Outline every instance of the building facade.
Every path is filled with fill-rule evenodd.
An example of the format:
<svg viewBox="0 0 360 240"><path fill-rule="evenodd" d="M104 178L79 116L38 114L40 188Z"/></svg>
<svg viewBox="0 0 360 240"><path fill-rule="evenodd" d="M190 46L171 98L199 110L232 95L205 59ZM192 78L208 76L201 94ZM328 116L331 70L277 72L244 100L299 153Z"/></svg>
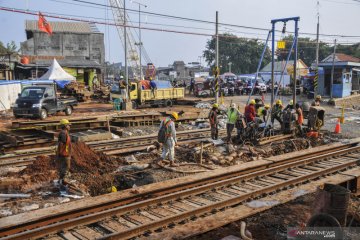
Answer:
<svg viewBox="0 0 360 240"><path fill-rule="evenodd" d="M332 54L327 57L319 63L319 67L322 67L324 70L324 76L323 80L318 82L318 88L319 94L326 96L331 96L337 98L345 97L350 95L354 93L359 93L360 89L359 80L360 82L360 59L344 54L340 53L336 53L335 56ZM331 88L331 84L332 68L334 67L333 79L333 83Z"/></svg>
<svg viewBox="0 0 360 240"><path fill-rule="evenodd" d="M53 31L52 36L38 30L38 22L27 20L25 23L25 28L27 40L21 43L21 54L28 59L28 64L19 64L18 69L20 78L34 79L40 77L44 72L44 68L50 66L53 58L57 59L60 65L70 74L76 77L78 81L83 82L91 87L94 76L101 80L105 57L104 34L100 32L95 25L87 23L71 22L49 22Z"/></svg>

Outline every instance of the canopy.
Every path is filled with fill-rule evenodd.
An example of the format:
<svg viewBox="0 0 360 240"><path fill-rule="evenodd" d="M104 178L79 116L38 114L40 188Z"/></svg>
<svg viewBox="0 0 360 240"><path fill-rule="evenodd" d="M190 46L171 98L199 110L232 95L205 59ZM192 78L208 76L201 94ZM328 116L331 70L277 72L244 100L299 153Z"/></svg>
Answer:
<svg viewBox="0 0 360 240"><path fill-rule="evenodd" d="M50 66L48 71L42 76L38 79L43 80L75 80L77 79L73 76L69 74L64 70L63 69L56 60L57 59L53 59L52 65Z"/></svg>

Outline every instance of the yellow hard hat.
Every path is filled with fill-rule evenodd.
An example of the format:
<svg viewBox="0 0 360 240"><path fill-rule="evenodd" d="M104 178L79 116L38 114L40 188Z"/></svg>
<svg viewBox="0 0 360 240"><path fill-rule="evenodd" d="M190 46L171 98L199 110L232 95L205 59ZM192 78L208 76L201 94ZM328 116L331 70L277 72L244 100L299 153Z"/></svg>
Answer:
<svg viewBox="0 0 360 240"><path fill-rule="evenodd" d="M321 95L317 95L316 98L317 99L321 100Z"/></svg>
<svg viewBox="0 0 360 240"><path fill-rule="evenodd" d="M293 105L293 100L290 100L289 105Z"/></svg>
<svg viewBox="0 0 360 240"><path fill-rule="evenodd" d="M252 105L256 104L255 100L253 99L252 99L249 104L251 105L252 103Z"/></svg>
<svg viewBox="0 0 360 240"><path fill-rule="evenodd" d="M265 107L267 110L268 108L269 110L270 106L269 104L265 104L264 108Z"/></svg>
<svg viewBox="0 0 360 240"><path fill-rule="evenodd" d="M60 125L71 125L69 121L66 119L61 119L60 121Z"/></svg>
<svg viewBox="0 0 360 240"><path fill-rule="evenodd" d="M174 112L170 115L176 120L178 120L178 117L179 119L178 113Z"/></svg>
<svg viewBox="0 0 360 240"><path fill-rule="evenodd" d="M278 100L277 99L276 104L282 105L282 101L280 100Z"/></svg>
<svg viewBox="0 0 360 240"><path fill-rule="evenodd" d="M219 106L219 104L215 103L213 104L213 108L218 108Z"/></svg>

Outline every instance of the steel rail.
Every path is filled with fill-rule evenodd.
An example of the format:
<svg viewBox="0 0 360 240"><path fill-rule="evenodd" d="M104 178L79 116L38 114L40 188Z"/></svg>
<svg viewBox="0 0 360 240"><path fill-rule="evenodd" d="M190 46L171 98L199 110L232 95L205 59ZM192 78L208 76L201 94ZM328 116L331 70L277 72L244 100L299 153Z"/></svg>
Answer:
<svg viewBox="0 0 360 240"><path fill-rule="evenodd" d="M114 215L124 214L124 213L162 202L170 201L175 199L182 198L203 192L208 190L226 186L235 182L245 181L254 178L258 178L263 175L276 174L277 172L284 171L290 168L299 167L302 165L306 165L320 161L335 156L339 156L353 152L358 151L360 147L358 146L345 149L300 160L294 158L294 162L250 173L240 176L235 176L224 180L212 179L215 181L201 184L198 186L180 191L172 192L166 195L161 195L157 197L135 202L130 202L129 204L116 207L110 204L105 210L101 211L97 205L94 209L89 209L78 213L76 219L76 214L67 215L65 212L63 216L56 216L56 220L54 224L54 219L45 219L41 221L32 223L34 225L25 224L25 226L16 226L16 229L6 229L0 232L0 236L5 236L9 234L14 234L4 239L18 239L45 235L56 231L60 229L64 229L80 225L93 223L98 221L101 219ZM353 165L358 162L358 158L340 165L340 167L334 167L329 170L330 172L337 171L345 167ZM25 231L26 232L16 234L13 230L20 231ZM41 226L42 227L27 231L29 228ZM192 182L189 186L193 186ZM323 171L322 174L327 173ZM66 218L70 220L65 221Z"/></svg>

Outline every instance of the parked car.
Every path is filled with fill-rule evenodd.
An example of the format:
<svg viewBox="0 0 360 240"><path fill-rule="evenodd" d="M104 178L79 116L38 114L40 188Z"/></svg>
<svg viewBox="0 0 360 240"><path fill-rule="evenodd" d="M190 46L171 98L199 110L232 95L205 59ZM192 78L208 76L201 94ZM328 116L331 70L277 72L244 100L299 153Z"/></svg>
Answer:
<svg viewBox="0 0 360 240"><path fill-rule="evenodd" d="M42 119L46 119L50 114L54 114L58 112L65 112L66 115L71 115L75 106L79 103L75 98L61 98L57 96L56 91L56 84L48 85L40 85L25 87L19 95L13 107L13 113L15 118L24 117L33 117Z"/></svg>
<svg viewBox="0 0 360 240"><path fill-rule="evenodd" d="M264 82L262 78L260 77L259 76L256 80L255 77L249 77L247 78L246 93L249 94L250 94L252 89L255 83L254 91L253 89L253 94L255 94L266 93L267 89L267 87Z"/></svg>

